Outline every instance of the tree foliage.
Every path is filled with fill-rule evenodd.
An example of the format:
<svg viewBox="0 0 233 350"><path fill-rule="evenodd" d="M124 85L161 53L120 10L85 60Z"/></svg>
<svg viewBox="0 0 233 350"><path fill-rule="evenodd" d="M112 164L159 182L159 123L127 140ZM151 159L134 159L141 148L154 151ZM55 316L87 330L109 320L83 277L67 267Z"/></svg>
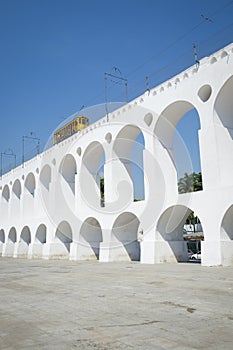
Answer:
<svg viewBox="0 0 233 350"><path fill-rule="evenodd" d="M199 173L192 172L194 173L189 174L185 173L184 176L185 177L180 178L178 182L178 191L180 194L185 193L199 191L203 189L202 184L202 175L199 171Z"/></svg>
<svg viewBox="0 0 233 350"><path fill-rule="evenodd" d="M192 172L194 173L189 174L185 173L183 178L180 178L178 182L178 191L180 194L185 193L199 191L203 189L202 184L202 175L199 171L199 173ZM192 224L194 228L194 232L195 230L195 224L199 221L197 216L194 215L194 212L191 212L188 217L186 221L186 224Z"/></svg>

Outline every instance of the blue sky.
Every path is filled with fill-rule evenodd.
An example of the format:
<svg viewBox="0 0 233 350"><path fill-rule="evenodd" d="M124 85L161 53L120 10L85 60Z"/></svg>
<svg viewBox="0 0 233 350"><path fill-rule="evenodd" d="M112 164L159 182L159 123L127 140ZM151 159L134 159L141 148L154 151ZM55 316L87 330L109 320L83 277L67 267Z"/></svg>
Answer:
<svg viewBox="0 0 233 350"><path fill-rule="evenodd" d="M200 57L230 42L230 32L233 19L233 1L225 0L120 0L116 1L94 0L0 0L0 108L1 128L0 149L1 153L10 148L19 156L21 152L21 144L22 136L35 132L43 145L51 133L63 119L78 111L83 106L87 107L104 102L104 72L110 72L115 65L129 81L129 100L145 91L145 76L148 75L151 87L193 63L192 43L197 43ZM120 85L112 85L109 91L109 100L118 101L124 99L124 91ZM182 132L189 133L189 128L193 129L192 117L189 121L180 126ZM195 168L198 172L198 162L194 158ZM27 147L33 147L33 142L27 142ZM190 148L195 142L195 138L190 141ZM210 18L212 22L204 19L201 15Z"/></svg>

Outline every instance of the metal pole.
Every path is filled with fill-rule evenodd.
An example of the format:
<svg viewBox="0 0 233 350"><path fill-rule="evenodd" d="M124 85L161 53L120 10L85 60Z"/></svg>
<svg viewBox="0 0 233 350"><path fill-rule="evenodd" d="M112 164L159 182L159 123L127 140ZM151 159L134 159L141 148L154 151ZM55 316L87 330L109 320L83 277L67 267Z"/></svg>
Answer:
<svg viewBox="0 0 233 350"><path fill-rule="evenodd" d="M2 152L1 154L1 180L2 178Z"/></svg>
<svg viewBox="0 0 233 350"><path fill-rule="evenodd" d="M200 64L200 61L198 59L197 51L195 43L193 45L194 57L196 65L196 69L198 69Z"/></svg>
<svg viewBox="0 0 233 350"><path fill-rule="evenodd" d="M104 84L105 100L105 108L107 116L107 123L109 120L108 110L107 103L107 73L104 73Z"/></svg>
<svg viewBox="0 0 233 350"><path fill-rule="evenodd" d="M125 84L126 90L126 102L128 102L128 82L127 80Z"/></svg>
<svg viewBox="0 0 233 350"><path fill-rule="evenodd" d="M22 138L22 167L24 167L24 135Z"/></svg>

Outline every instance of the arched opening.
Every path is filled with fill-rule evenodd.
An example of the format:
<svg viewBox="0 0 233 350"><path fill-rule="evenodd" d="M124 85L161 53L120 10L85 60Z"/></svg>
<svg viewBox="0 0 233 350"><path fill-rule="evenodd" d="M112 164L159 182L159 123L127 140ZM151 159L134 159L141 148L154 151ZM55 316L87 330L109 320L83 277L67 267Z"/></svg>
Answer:
<svg viewBox="0 0 233 350"><path fill-rule="evenodd" d="M233 139L233 101L232 97L233 85L233 76L231 76L225 83L223 86L220 90L217 96L214 107L215 119L216 122L224 127L228 130L228 132L232 139Z"/></svg>
<svg viewBox="0 0 233 350"><path fill-rule="evenodd" d="M201 261L201 242L204 238L204 236L200 220L193 212L190 208L182 205L175 205L166 209L159 219L156 229L156 239L158 248L157 255L158 262L174 262Z"/></svg>
<svg viewBox="0 0 233 350"><path fill-rule="evenodd" d="M30 195L34 197L36 184L35 177L33 173L29 173L26 178L25 183L25 188Z"/></svg>
<svg viewBox="0 0 233 350"><path fill-rule="evenodd" d="M80 249L82 249L83 253L83 257L87 259L99 259L99 256L100 244L102 241L102 232L101 227L99 223L95 218L91 217L87 219L86 219L82 225L80 232L80 242L81 244Z"/></svg>
<svg viewBox="0 0 233 350"><path fill-rule="evenodd" d="M112 241L117 243L113 248L111 252L114 256L114 259L119 260L125 260L140 261L140 245L138 239L138 231L140 223L138 219L133 213L126 212L118 216L113 225L112 232Z"/></svg>
<svg viewBox="0 0 233 350"><path fill-rule="evenodd" d="M233 205L231 205L225 213L221 223L220 234L221 246L222 264L227 266L228 265L232 265L233 257Z"/></svg>
<svg viewBox="0 0 233 350"><path fill-rule="evenodd" d="M26 257L28 255L28 251L29 245L31 242L31 234L30 230L28 226L25 226L22 230L21 232L20 239L18 244L17 257Z"/></svg>
<svg viewBox="0 0 233 350"><path fill-rule="evenodd" d="M224 216L221 225L221 240L226 241L233 241L233 205L229 207Z"/></svg>
<svg viewBox="0 0 233 350"><path fill-rule="evenodd" d="M37 229L35 238L36 243L40 243L42 244L46 243L46 234L47 230L45 225L43 224L41 224Z"/></svg>
<svg viewBox="0 0 233 350"><path fill-rule="evenodd" d="M5 243L5 233L3 229L1 229L0 232L0 243Z"/></svg>
<svg viewBox="0 0 233 350"><path fill-rule="evenodd" d="M13 243L13 244L16 243L16 239L17 235L15 227L12 227L9 232L8 238L8 242Z"/></svg>
<svg viewBox="0 0 233 350"><path fill-rule="evenodd" d="M62 243L62 245L64 248L64 249L60 251L61 255L67 255L70 251L70 245L72 242L72 231L71 227L69 223L65 221L62 221L58 226L55 235L55 239L60 243Z"/></svg>
<svg viewBox="0 0 233 350"><path fill-rule="evenodd" d="M49 165L45 165L42 169L40 175L40 181L42 185L43 185L45 189L49 191L49 186L51 182L51 167Z"/></svg>
<svg viewBox="0 0 233 350"><path fill-rule="evenodd" d="M143 150L145 149L145 143L144 136L140 128L134 125L127 125L119 132L115 140L113 148L115 155L119 159L120 163L114 165L119 167L122 174L122 178L119 178L119 175L117 171L117 178L115 179L118 183L123 180L128 182L132 191L132 201L145 200L144 177ZM152 122L151 115L147 115L148 119L146 119L148 123ZM124 193L120 194L118 195L124 195Z"/></svg>
<svg viewBox="0 0 233 350"><path fill-rule="evenodd" d="M5 185L2 191L2 197L5 202L8 202L10 198L10 194L9 187L8 185Z"/></svg>
<svg viewBox="0 0 233 350"><path fill-rule="evenodd" d="M21 188L21 184L19 180L18 179L16 180L15 181L13 185L12 191L14 196L16 197L14 198L20 199L21 193L22 192Z"/></svg>
<svg viewBox="0 0 233 350"><path fill-rule="evenodd" d="M68 185L71 191L75 194L75 176L77 173L77 167L75 159L71 154L67 154L63 159L60 166L60 173Z"/></svg>
<svg viewBox="0 0 233 350"><path fill-rule="evenodd" d="M3 229L1 229L0 232L0 254L2 254L2 251L3 243L5 243L5 233Z"/></svg>
<svg viewBox="0 0 233 350"><path fill-rule="evenodd" d="M168 106L161 114L155 127L155 133L162 145L169 155L177 176L177 182L186 174L190 175L194 173L196 174L201 173L201 167L199 143L198 132L200 128L200 119L197 111L192 104L186 101L177 101ZM196 189L197 190L201 190L202 186Z"/></svg>
<svg viewBox="0 0 233 350"><path fill-rule="evenodd" d="M14 249L17 237L17 233L15 227L12 227L9 232L7 239L7 241L5 247L5 251L3 247L3 252L2 252L4 256L13 256L14 252Z"/></svg>
<svg viewBox="0 0 233 350"><path fill-rule="evenodd" d="M30 230L28 226L25 226L22 230L21 232L20 241L26 244L27 245L29 245L31 242L31 235Z"/></svg>
<svg viewBox="0 0 233 350"><path fill-rule="evenodd" d="M104 175L105 167L105 154L103 146L98 142L94 140L87 148L84 153L83 158L80 177L80 182L82 194L84 199L88 204L90 206L95 208L99 208L101 206L105 206L105 191L106 183Z"/></svg>
<svg viewBox="0 0 233 350"><path fill-rule="evenodd" d="M29 245L31 242L31 234L30 230L28 226L24 226L24 227L21 232L19 242L18 244L17 257L27 257L28 253L28 249Z"/></svg>

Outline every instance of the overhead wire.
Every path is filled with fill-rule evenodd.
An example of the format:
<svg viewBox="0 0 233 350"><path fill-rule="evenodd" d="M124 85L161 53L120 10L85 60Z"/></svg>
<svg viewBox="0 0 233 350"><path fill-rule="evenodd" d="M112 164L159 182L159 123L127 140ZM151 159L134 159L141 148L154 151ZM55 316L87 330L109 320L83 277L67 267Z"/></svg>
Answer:
<svg viewBox="0 0 233 350"><path fill-rule="evenodd" d="M233 4L233 0L231 0L226 4L222 6L212 13L208 15L208 17L203 14L199 14L203 19L194 26L192 28L181 35L171 43L155 55L153 55L145 61L132 70L126 74L125 75L127 78L135 76L136 73L141 69L146 66L149 62L160 59L164 54L179 42L181 41L192 33L198 28L202 25L208 20L208 22L213 23L212 18L216 17L216 15L218 15L222 12L227 8ZM94 96L87 100L80 110L84 107L86 107L94 101L97 103L99 98L104 98L104 88L103 91ZM134 84L131 88L133 87L134 89L134 93L139 90L139 86L142 89L143 84L140 81L140 85L138 82L138 85ZM163 67L159 70L160 73L168 68L171 64L172 63L169 63ZM114 86L109 87L109 90L113 90L115 88L115 84ZM178 56L178 59L182 57L185 54ZM156 73L151 73L150 77L151 76ZM17 155L18 160L19 159L19 155ZM211 18L211 22L209 21Z"/></svg>
<svg viewBox="0 0 233 350"><path fill-rule="evenodd" d="M153 55L145 61L129 72L125 74L125 75L128 79L133 76L141 69L147 65L147 64L156 59L156 60L161 59L161 55L162 56L169 50L179 42L186 38L188 36L192 33L202 25L207 22L207 19L210 23L214 23L209 21L209 20L213 18L217 15L218 15L225 10L225 9L233 4L233 0L231 0L226 4L220 7L216 10L208 15L208 17L201 14L200 15L203 19L200 21L194 26L192 28L181 35L171 43L155 55ZM104 97L104 93L102 92L95 96L95 97L91 98L87 101L86 102L85 106L97 99L97 98ZM107 89L111 90L115 89L115 86L112 86ZM131 87L132 89L132 84Z"/></svg>

